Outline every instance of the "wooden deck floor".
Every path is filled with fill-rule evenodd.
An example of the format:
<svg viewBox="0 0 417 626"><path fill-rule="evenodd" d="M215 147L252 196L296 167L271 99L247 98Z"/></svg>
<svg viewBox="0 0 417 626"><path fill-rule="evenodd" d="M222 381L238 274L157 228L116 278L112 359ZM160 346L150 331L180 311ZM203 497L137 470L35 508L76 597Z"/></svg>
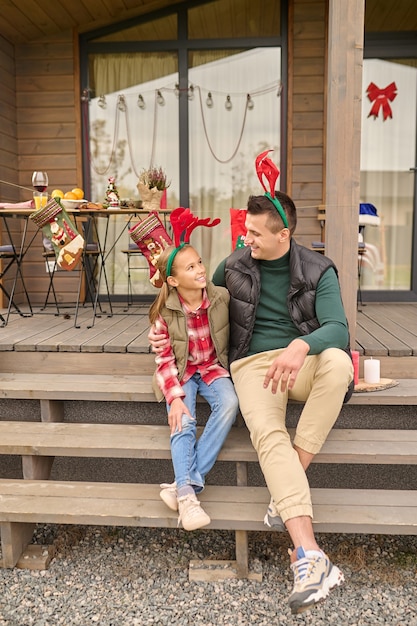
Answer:
<svg viewBox="0 0 417 626"><path fill-rule="evenodd" d="M148 321L148 305L130 306L127 311L125 305L117 304L113 307L113 316L109 317L105 314L95 318L94 325L90 327L93 320L91 306L85 306L79 316L80 328L74 328L74 309L67 308L58 317L51 311L43 312L37 309L32 317L22 317L15 313L11 314L8 325L0 329L0 352L7 353L1 361L0 371L9 371L15 365L16 369L21 369L24 363L33 364L41 361L44 365L48 361L55 364L59 355L60 363L83 364L83 357L95 355L95 360L91 362L93 367L100 369L106 359L109 368L123 362L123 367L135 367L139 364L153 368L153 355L149 354L147 337ZM413 372L417 363L414 359L417 355L417 304L372 304L363 305L357 315L356 347L362 355L381 358L381 363L388 358L400 359L403 371L394 375L405 377L417 377ZM128 364L128 356L137 357Z"/></svg>

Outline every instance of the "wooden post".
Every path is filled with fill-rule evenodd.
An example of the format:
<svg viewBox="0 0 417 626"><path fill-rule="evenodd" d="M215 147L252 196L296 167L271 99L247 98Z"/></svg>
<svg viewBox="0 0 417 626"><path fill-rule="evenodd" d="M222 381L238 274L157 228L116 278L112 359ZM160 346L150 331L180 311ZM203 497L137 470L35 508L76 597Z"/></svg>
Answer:
<svg viewBox="0 0 417 626"><path fill-rule="evenodd" d="M54 457L27 455L22 457L22 470L24 478L34 480L49 479L54 459ZM64 422L64 403L60 400L41 400L41 421L46 422Z"/></svg>
<svg viewBox="0 0 417 626"><path fill-rule="evenodd" d="M351 336L351 345L354 346L356 321L358 278L358 241L360 188L361 103L364 25L364 0L329 0L328 33L327 119L326 138L326 189L325 194L326 216L326 254L333 259L339 271L343 299L348 319Z"/></svg>

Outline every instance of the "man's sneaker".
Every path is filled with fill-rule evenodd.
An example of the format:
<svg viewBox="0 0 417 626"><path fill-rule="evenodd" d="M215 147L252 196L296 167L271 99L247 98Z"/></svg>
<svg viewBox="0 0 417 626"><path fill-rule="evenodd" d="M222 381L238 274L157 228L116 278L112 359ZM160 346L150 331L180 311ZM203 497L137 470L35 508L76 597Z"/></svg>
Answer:
<svg viewBox="0 0 417 626"><path fill-rule="evenodd" d="M286 531L286 528L271 497L270 503L268 507L267 512L264 518L264 524L273 530L280 531Z"/></svg>
<svg viewBox="0 0 417 626"><path fill-rule="evenodd" d="M196 494L188 494L179 498L178 499L178 506L179 512L178 525L182 523L183 528L188 531L196 530L209 524L211 520L202 508L200 503L195 495Z"/></svg>
<svg viewBox="0 0 417 626"><path fill-rule="evenodd" d="M177 511L178 509L178 502L177 498L176 481L171 484L165 483L160 484L161 491L160 492L160 496L164 503L172 510Z"/></svg>
<svg viewBox="0 0 417 626"><path fill-rule="evenodd" d="M293 614L299 613L314 605L316 603L326 598L333 587L341 585L344 581L344 577L339 568L333 565L329 559L323 552L314 550L308 551L304 551L303 547L298 547L296 551L297 560L291 564L291 568L294 574L294 586L291 594L289 598L289 605Z"/></svg>

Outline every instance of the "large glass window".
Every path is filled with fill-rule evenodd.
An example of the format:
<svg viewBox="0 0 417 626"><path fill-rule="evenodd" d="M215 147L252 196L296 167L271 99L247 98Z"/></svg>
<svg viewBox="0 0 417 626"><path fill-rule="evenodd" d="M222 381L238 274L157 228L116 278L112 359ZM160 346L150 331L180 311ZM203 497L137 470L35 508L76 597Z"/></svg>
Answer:
<svg viewBox="0 0 417 626"><path fill-rule="evenodd" d="M250 194L260 192L254 166L255 157L261 150L274 149L274 162L280 163L281 82L280 3L275 0L265 0L261 6L248 0L218 0L196 5L190 4L190 8L155 20L136 24L117 32L92 35L84 48L88 56L88 78L90 98L84 132L87 137L85 155L90 183L90 199L100 202L104 199L108 178L114 175L121 199L139 200L140 196L136 186L140 171L152 165L162 166L171 182L167 195L168 209L186 205L201 216L221 217L221 226L202 233L195 231L192 241L199 249L211 274L218 262L231 252L230 208L244 208ZM126 257L121 251L128 243L128 232L105 263L112 294L123 296L127 290ZM135 274L134 294L155 294L145 272ZM116 240L123 218L113 219L109 236Z"/></svg>
<svg viewBox="0 0 417 626"><path fill-rule="evenodd" d="M414 174L412 170L416 162L417 63L411 61L376 59L365 59L363 71L362 133L361 172L361 203L372 203L377 208L378 220L365 226L364 235L367 250L362 260L362 288L369 290L410 290L412 278L414 215Z"/></svg>

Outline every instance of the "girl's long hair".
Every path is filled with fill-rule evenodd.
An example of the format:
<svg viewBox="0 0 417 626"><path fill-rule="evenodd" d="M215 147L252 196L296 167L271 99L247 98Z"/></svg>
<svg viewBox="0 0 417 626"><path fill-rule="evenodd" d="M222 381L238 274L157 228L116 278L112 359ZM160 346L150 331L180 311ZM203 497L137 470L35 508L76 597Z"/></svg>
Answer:
<svg viewBox="0 0 417 626"><path fill-rule="evenodd" d="M169 246L162 251L158 259L156 266L159 271L161 279L163 280L163 284L156 298L150 307L149 312L149 319L151 324L155 323L168 298L170 291L176 288L168 285L167 280L167 266L170 255L175 249L175 246ZM172 266L171 274L175 276L175 261L177 257L175 257ZM181 254L181 249L177 254Z"/></svg>

